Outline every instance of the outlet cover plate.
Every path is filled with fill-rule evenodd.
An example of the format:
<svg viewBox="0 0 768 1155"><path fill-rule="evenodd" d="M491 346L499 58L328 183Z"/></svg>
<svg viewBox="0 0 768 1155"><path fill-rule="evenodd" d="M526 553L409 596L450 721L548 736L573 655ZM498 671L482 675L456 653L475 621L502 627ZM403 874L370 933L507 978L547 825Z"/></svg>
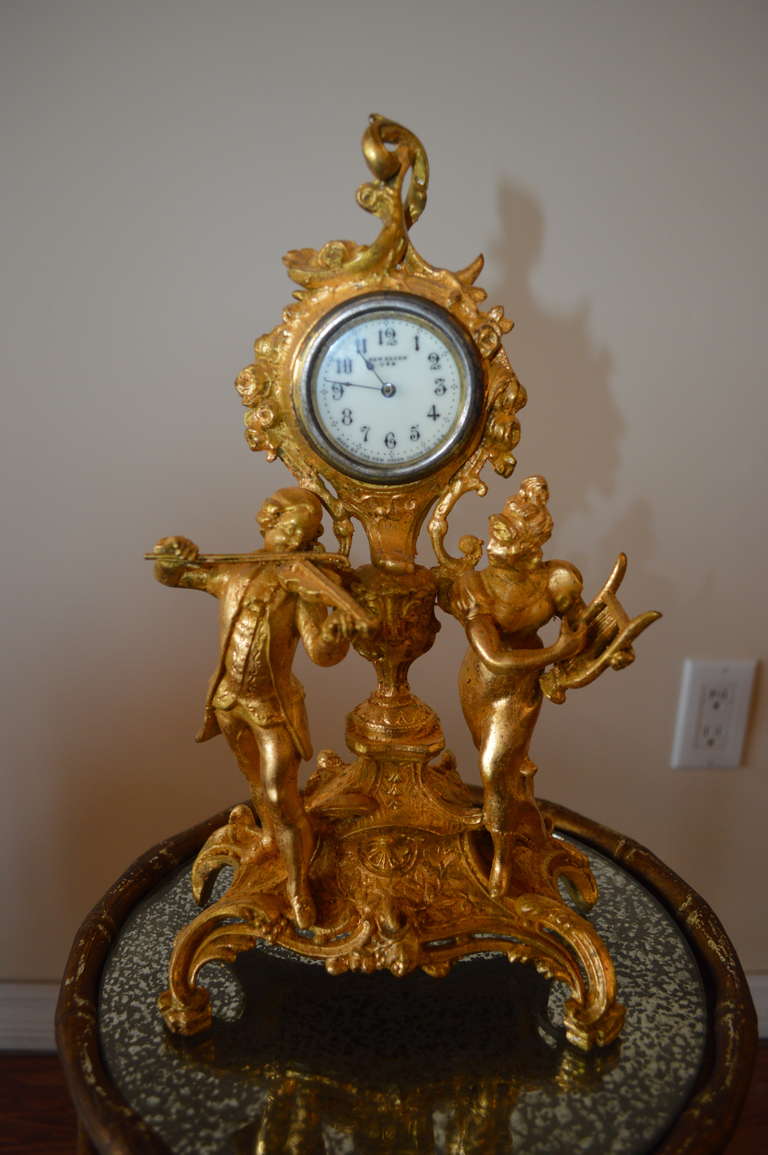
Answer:
<svg viewBox="0 0 768 1155"><path fill-rule="evenodd" d="M740 766L751 699L756 663L756 659L695 660L684 659L671 763L672 768L733 768Z"/></svg>

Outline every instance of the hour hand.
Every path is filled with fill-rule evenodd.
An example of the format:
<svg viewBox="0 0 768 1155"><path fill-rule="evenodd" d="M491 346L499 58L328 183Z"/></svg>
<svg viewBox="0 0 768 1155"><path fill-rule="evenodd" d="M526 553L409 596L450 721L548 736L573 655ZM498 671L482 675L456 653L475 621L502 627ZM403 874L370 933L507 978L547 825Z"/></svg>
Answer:
<svg viewBox="0 0 768 1155"><path fill-rule="evenodd" d="M367 369L374 374L381 385L380 391L384 397L390 397L394 396L397 390L395 385L389 382L384 381L376 369L372 360L368 359L361 353L360 355Z"/></svg>
<svg viewBox="0 0 768 1155"><path fill-rule="evenodd" d="M367 357L361 353L360 356L367 368L375 373L376 371L374 365L373 360Z"/></svg>
<svg viewBox="0 0 768 1155"><path fill-rule="evenodd" d="M384 387L385 383L376 369L372 360L368 359L364 354L360 353L360 356L368 370L374 374Z"/></svg>

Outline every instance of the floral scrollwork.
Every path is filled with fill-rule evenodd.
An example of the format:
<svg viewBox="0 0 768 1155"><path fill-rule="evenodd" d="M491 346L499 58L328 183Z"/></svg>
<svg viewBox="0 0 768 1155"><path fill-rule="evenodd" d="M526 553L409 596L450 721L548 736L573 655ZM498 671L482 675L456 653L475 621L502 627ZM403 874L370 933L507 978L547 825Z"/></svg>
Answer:
<svg viewBox="0 0 768 1155"><path fill-rule="evenodd" d="M452 572L477 565L482 552L482 543L473 536L464 537L458 542L463 558L454 558L447 551L444 544L448 529L448 516L459 499L467 493L474 491L485 497L488 486L479 474L488 462L497 474L507 479L514 471L516 460L513 451L519 441L520 431L517 413L526 403L526 394L500 346L489 368L489 400L482 439L479 446L454 475L435 507L429 525L429 534L440 566ZM494 325L486 328L498 335L503 319L501 309L492 309L487 316L494 316Z"/></svg>

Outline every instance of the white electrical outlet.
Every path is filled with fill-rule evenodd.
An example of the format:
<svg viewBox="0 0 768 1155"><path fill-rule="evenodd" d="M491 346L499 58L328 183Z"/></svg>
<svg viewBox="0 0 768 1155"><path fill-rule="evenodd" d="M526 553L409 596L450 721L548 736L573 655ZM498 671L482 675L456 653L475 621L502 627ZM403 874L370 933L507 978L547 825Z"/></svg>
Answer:
<svg viewBox="0 0 768 1155"><path fill-rule="evenodd" d="M684 659L671 763L672 768L730 768L740 766L756 664L753 659L709 661Z"/></svg>

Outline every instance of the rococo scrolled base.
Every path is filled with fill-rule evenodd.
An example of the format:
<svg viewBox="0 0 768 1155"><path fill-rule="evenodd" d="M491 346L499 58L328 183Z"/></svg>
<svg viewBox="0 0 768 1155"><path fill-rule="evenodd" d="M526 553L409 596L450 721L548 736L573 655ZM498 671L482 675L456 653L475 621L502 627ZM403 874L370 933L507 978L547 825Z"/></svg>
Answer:
<svg viewBox="0 0 768 1155"><path fill-rule="evenodd" d="M216 959L229 962L262 939L324 962L328 972L388 970L398 977L418 968L435 977L445 976L456 959L479 952L502 952L512 962L530 962L545 976L564 982L572 991L563 1016L568 1041L583 1049L610 1044L621 1029L625 1012L617 1001L613 966L601 939L587 919L562 900L556 883L563 878L581 909L586 910L598 895L585 855L548 831L546 846L517 846L515 879L506 897L494 898L489 892L490 849L488 836L481 828L481 811L446 755L436 762L400 761L397 767L365 757L347 765L326 751L306 793L306 806L320 834L309 874L316 901L316 925L304 932L294 925L285 885L287 875L277 855L264 848L263 834L247 804L234 807L227 823L212 834L197 857L192 875L195 898L203 902L217 873L225 865L235 870L230 887L177 936L170 964L170 985L158 1001L166 1024L172 1031L192 1036L212 1023L207 991L196 983L201 966Z"/></svg>

